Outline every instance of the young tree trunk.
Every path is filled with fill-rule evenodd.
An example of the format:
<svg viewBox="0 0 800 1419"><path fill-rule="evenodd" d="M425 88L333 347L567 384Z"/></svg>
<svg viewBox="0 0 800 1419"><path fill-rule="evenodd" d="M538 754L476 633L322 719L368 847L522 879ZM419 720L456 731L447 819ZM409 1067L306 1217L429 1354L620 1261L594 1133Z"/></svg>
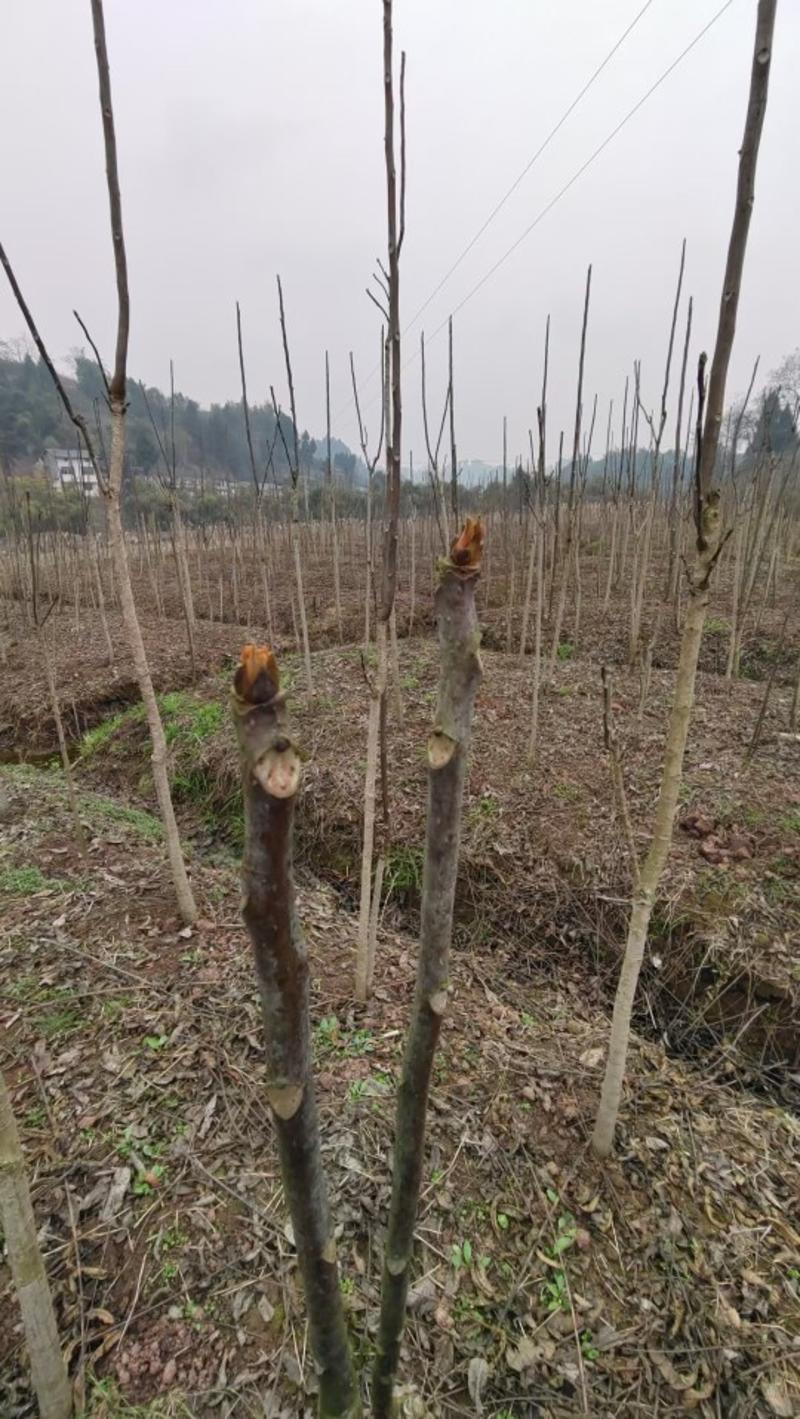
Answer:
<svg viewBox="0 0 800 1419"><path fill-rule="evenodd" d="M506 613L506 626L505 645L506 653L510 654L512 649L513 621L515 594L515 562L512 554L510 563Z"/></svg>
<svg viewBox="0 0 800 1419"><path fill-rule="evenodd" d="M276 659L265 647L245 646L234 682L233 709L241 753L245 824L243 915L252 944L266 1038L268 1099L272 1112L282 1173L308 1309L312 1350L319 1370L319 1414L325 1419L357 1419L362 1410L351 1360L321 1158L315 1096L310 1057L309 976L307 953L296 911L292 864L294 807L301 774L301 760L286 726L285 696L280 693Z"/></svg>
<svg viewBox="0 0 800 1419"><path fill-rule="evenodd" d="M449 560L441 562L436 599L441 666L436 717L428 742L428 809L417 983L397 1102L391 1206L384 1255L380 1320L372 1388L374 1419L390 1419L413 1249L413 1239L424 1156L426 1111L433 1061L448 997L449 957L459 849L461 815L474 701L480 679L479 630L475 604L475 584L479 573L483 531L479 522L469 519L461 536L453 543Z"/></svg>
<svg viewBox="0 0 800 1419"><path fill-rule="evenodd" d="M373 548L371 506L371 476L368 472L365 519L365 547L366 551L365 562L366 573L365 592L364 635L364 652L368 651L370 643L371 631L371 603L374 582L373 571Z"/></svg>
<svg viewBox="0 0 800 1419"><path fill-rule="evenodd" d="M98 601L98 607L106 648L108 666L114 666L114 652L106 614L105 599L96 541L93 534L88 533L92 550L92 562Z"/></svg>
<svg viewBox="0 0 800 1419"><path fill-rule="evenodd" d="M179 909L184 920L191 923L196 917L196 910L183 859L168 781L166 743L134 600L121 514L121 495L125 446L125 416L127 404L127 357L130 308L114 122L102 0L91 0L95 47L117 291L118 313L114 369L109 381L103 371L111 423L111 446L107 477L99 465L87 422L74 408L44 344L6 256L0 245L0 263L4 266L18 304L69 418L81 433L107 509L109 535L123 622L151 734L153 771Z"/></svg>
<svg viewBox="0 0 800 1419"><path fill-rule="evenodd" d="M379 620L377 626L377 643L378 661L376 674L369 684L369 700L362 850L359 917L356 956L355 988L357 1001L364 1003L370 998L372 985L372 968L375 963L370 961L370 912L372 889L372 867L375 833L375 813L381 704L386 690L388 653L387 622Z"/></svg>
<svg viewBox="0 0 800 1419"><path fill-rule="evenodd" d="M120 400L114 399L111 406L111 441L108 485L104 491L110 541L116 581L120 596L123 623L136 678L145 711L151 742L151 760L154 784L165 836L172 877L180 915L190 925L196 918L197 912L184 861L171 795L168 773L167 744L134 600L120 507L124 444L125 396Z"/></svg>
<svg viewBox="0 0 800 1419"><path fill-rule="evenodd" d="M314 688L303 580L299 538L298 494L296 488L293 495L292 524L292 546L302 642L302 648L307 689L309 696L313 696Z"/></svg>
<svg viewBox="0 0 800 1419"><path fill-rule="evenodd" d="M41 1419L67 1419L72 1413L72 1393L60 1345L49 1285L39 1245L22 1151L5 1079L0 1071L0 1216L13 1280L21 1313L30 1362L32 1385L37 1398Z"/></svg>
<svg viewBox="0 0 800 1419"><path fill-rule="evenodd" d="M393 620L397 579L399 508L400 504L402 412L399 259L404 237L405 163L404 52L400 61L400 169L399 192L395 156L395 121L392 0L383 0L384 155L386 180L388 269L386 278L387 324L382 356L386 466L381 591L376 620L378 662L376 678L370 686L367 761L365 783L359 926L356 969L356 996L361 1003L367 1000L371 992L375 953L370 951L372 871L378 743L380 737L385 819L388 823L388 783L386 737L386 700L388 680L390 626ZM361 441L370 478L374 467L366 458L366 434L361 419L354 370L353 385ZM382 873L376 873L375 890L380 891ZM399 667L395 663L397 692L399 696ZM371 589L368 575L368 603Z"/></svg>
<svg viewBox="0 0 800 1419"><path fill-rule="evenodd" d="M528 757L532 764L536 755L538 740L539 707L541 676L542 625L545 575L544 556L544 530L542 509L536 523L535 537L536 547L537 574L532 690L530 731L528 745Z"/></svg>
<svg viewBox="0 0 800 1419"><path fill-rule="evenodd" d="M537 542L535 528L534 533L530 536L529 545L527 573L522 618L522 625L520 638L519 657L522 664L526 654L533 588L533 581L535 566Z"/></svg>
<svg viewBox="0 0 800 1419"><path fill-rule="evenodd" d="M396 606L393 604L390 620L390 647L391 669L394 714L397 725L402 726L404 717L404 710L399 661L399 652L397 628Z"/></svg>
<svg viewBox="0 0 800 1419"><path fill-rule="evenodd" d="M694 695L695 679L709 596L709 584L721 546L719 494L712 487L724 402L726 377L732 348L745 251L754 197L755 168L766 106L776 0L759 0L745 131L739 158L737 192L709 384L708 407L703 421L705 355L701 356L699 368L695 512L697 550L681 644L653 836L635 888L626 947L615 1000L605 1074L592 1143L595 1153L602 1158L610 1153L622 1093L633 1003L657 889L668 857L682 777L683 762Z"/></svg>
<svg viewBox="0 0 800 1419"><path fill-rule="evenodd" d="M172 536L174 555L179 591L186 629L190 661L190 671L192 682L196 677L195 615L189 567L186 552L184 532L177 493L173 491L171 495L172 510Z"/></svg>
<svg viewBox="0 0 800 1419"><path fill-rule="evenodd" d="M53 665L53 657L40 629L39 636L41 651L52 712L56 730L70 811L73 821L78 849L82 856L85 850L85 838L79 812L72 770L60 707Z"/></svg>
<svg viewBox="0 0 800 1419"><path fill-rule="evenodd" d="M410 551L411 564L410 575L410 599L407 637L412 637L415 611L416 585L416 513L412 510L410 526L410 540L411 544Z"/></svg>
<svg viewBox="0 0 800 1419"><path fill-rule="evenodd" d="M615 999L605 1076L592 1143L596 1154L604 1158L610 1153L622 1093L633 1004L657 890L670 852L673 825L682 780L683 762L693 702L697 664L709 597L709 580L719 543L719 513L715 504L708 506L704 535L707 547L698 557L698 564L690 586L665 752L653 837L635 888L624 957Z"/></svg>
<svg viewBox="0 0 800 1419"><path fill-rule="evenodd" d="M326 490L328 499L331 531L334 592L338 637L339 643L343 644L343 631L340 580L340 566L338 533L336 511L336 496L331 453L330 375L329 370L329 357L327 349L325 355L326 436Z"/></svg>

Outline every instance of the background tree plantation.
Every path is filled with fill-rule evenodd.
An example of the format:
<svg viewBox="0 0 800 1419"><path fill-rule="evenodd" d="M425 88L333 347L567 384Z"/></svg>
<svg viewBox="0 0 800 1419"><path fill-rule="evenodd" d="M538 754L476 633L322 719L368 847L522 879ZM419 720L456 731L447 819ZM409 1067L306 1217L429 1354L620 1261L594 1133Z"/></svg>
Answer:
<svg viewBox="0 0 800 1419"><path fill-rule="evenodd" d="M224 303L229 373L215 403L188 396L145 255L173 234L155 198L164 161L189 212L197 174L183 149L201 120L153 105L169 139L143 167L137 144L154 115L127 85L129 65L155 62L124 49L126 14L95 0L85 5L96 143L70 152L77 171L99 169L102 201L81 208L105 242L68 359L36 249L0 230L0 259L13 311L0 359L0 1408L7 1419L311 1419L552 1419L683 1414L750 1419L800 1414L800 350L781 309L767 349L748 348L764 259L762 219L775 225L774 166L791 162L791 136L781 124L794 20L776 21L776 0L747 0L748 52L722 42L730 4L708 15L635 103L619 77L640 79L633 48L657 16L658 0L605 17L602 49L579 86L574 62L546 42L552 17L525 21L563 77L564 100L482 227L460 212L450 266L419 305L419 243L439 248L427 163L440 138L426 55L402 47L415 22L388 0L307 25L309 75L320 43L350 62L349 95L358 108L361 27L370 31L373 169L362 169L360 223L381 240L355 294L369 310L369 342L326 323L355 246L345 205L282 245L283 206L265 251L254 218L264 162L284 203L301 207L313 172L295 157L309 137L335 170L349 119L309 89L273 147L250 117L234 150L228 125L251 61L247 6L233 74L217 33L222 92L206 92L202 171L217 172L212 130L228 155L225 181L243 185L261 258L256 296L227 298L251 247L222 249L193 328L201 352ZM587 198L569 299L526 240L643 112L689 64L716 80L708 126L734 73L738 105L719 173L701 160L705 133L669 129L695 196L670 261L669 283L646 239L638 259L654 268L643 326L632 326ZM623 108L561 188L499 259L479 244L513 216L516 190L591 104L608 68ZM497 294L513 269L549 297L543 319L520 337ZM491 101L495 41L512 39L519 18L512 4L485 18L486 97ZM620 139L607 179L622 242L632 173ZM711 295L699 215L726 194ZM44 225L62 301L77 299L58 223ZM157 311L163 375L141 382L137 368ZM198 6L186 60L191 70L220 17ZM269 18L282 65L297 66L291 14ZM522 419L505 357L523 349L527 392ZM184 274L191 286L203 235L185 218ZM647 205L674 218L675 190L647 178ZM611 357L621 328L645 345L617 368ZM466 118L448 114L453 179ZM516 163L512 132L496 104L490 119ZM503 369L475 379L475 342ZM429 12L424 32L435 49L443 17ZM146 42L169 49L169 15ZM428 308L444 289L452 306L442 321ZM470 444L491 417L493 450ZM142 214L143 173L160 218ZM565 260L576 233L560 210Z"/></svg>

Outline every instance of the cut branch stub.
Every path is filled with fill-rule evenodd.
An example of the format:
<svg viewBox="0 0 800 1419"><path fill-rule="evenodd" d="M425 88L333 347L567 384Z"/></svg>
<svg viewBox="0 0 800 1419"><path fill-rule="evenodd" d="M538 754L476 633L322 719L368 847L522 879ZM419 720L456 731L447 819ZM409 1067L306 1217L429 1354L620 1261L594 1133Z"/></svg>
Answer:
<svg viewBox="0 0 800 1419"><path fill-rule="evenodd" d="M242 649L241 661L234 678L234 704L242 747L249 769L264 791L273 798L286 799L296 795L301 775L301 759L296 747L285 731L283 712L286 698L279 690L280 679L276 658L269 648L248 644Z"/></svg>
<svg viewBox="0 0 800 1419"><path fill-rule="evenodd" d="M481 563L484 538L484 528L480 518L467 517L464 528L459 536L452 542L450 556L451 564L461 570L473 570L479 572Z"/></svg>

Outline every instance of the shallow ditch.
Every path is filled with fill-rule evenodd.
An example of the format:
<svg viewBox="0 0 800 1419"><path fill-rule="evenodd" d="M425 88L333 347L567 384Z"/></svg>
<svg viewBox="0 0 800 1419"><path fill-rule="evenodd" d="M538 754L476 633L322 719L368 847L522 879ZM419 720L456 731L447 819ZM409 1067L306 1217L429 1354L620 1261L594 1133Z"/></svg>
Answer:
<svg viewBox="0 0 800 1419"><path fill-rule="evenodd" d="M705 922L670 917L668 903L658 903L638 993L636 1028L644 1035L661 1040L671 1055L703 1062L723 1079L771 1096L800 1110L800 1018L795 993L754 969L744 951L734 954ZM504 880L486 857L464 848L458 882L454 950L490 951L498 944L509 947L512 973L535 991L537 981L567 971L578 975L588 998L601 1010L610 1011L627 923L626 887L623 883L599 884L586 872L565 873L551 864L545 879L530 882L522 869ZM361 844L358 805L337 803L335 782L323 779L300 798L297 817L297 866L333 886L346 908L357 913ZM242 842L237 772L233 763L218 764L213 755L198 764L193 776L176 771L172 785L179 817L198 851L238 850ZM422 847L396 843L387 861L384 921L414 937L418 933ZM92 767L91 781L127 797L147 796L148 757L145 726L132 718L116 750ZM25 762L44 768L58 762L57 745L44 748L4 748L0 762ZM131 701L121 699L95 706L88 718L95 727L112 712L129 709ZM80 741L73 735L71 751L80 758Z"/></svg>

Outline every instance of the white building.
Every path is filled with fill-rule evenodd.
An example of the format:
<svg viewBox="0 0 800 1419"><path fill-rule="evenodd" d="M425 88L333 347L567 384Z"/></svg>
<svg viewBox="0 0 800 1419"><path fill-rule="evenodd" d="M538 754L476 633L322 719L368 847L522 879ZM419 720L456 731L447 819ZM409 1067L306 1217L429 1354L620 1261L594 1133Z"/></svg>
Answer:
<svg viewBox="0 0 800 1419"><path fill-rule="evenodd" d="M63 490L82 488L85 496L94 497L98 495L99 491L95 473L89 460L79 449L56 449L47 449L44 455L44 465L53 484Z"/></svg>

